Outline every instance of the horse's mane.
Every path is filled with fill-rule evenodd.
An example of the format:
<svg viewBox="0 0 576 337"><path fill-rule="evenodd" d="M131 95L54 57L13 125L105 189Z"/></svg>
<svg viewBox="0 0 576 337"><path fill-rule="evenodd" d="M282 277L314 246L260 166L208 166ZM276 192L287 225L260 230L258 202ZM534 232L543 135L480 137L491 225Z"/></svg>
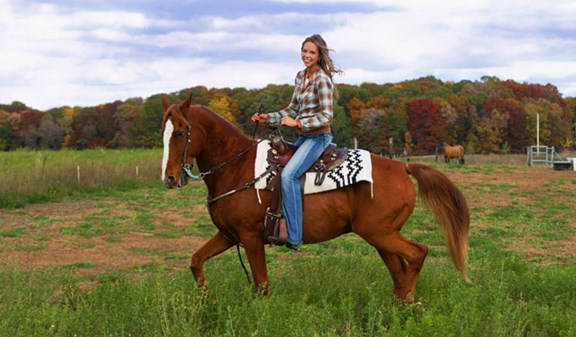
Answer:
<svg viewBox="0 0 576 337"><path fill-rule="evenodd" d="M164 114L162 122L161 133L163 133L165 128L166 123L170 116L171 116L185 125L189 123L194 124L194 119L199 118L205 118L212 124L224 129L225 134L236 136L248 140L249 138L238 126L225 119L205 105L194 104L189 107L187 113L191 116L187 116L185 112L181 111L181 109L167 109Z"/></svg>
<svg viewBox="0 0 576 337"><path fill-rule="evenodd" d="M208 118L212 122L219 127L223 128L226 134L235 136L239 137L243 139L250 140L243 130L238 126L227 120L206 106L197 104L198 105L190 105L190 114L193 116L190 118L194 118L194 114L199 114Z"/></svg>

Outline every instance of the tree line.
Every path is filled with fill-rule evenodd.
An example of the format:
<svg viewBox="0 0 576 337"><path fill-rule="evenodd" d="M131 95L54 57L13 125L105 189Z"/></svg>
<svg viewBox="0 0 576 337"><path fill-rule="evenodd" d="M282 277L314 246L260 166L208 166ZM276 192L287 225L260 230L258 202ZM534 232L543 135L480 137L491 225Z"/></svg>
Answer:
<svg viewBox="0 0 576 337"><path fill-rule="evenodd" d="M333 140L341 146L351 146L355 140L359 147L383 154L406 152L416 155L431 154L442 144L462 144L468 153L525 153L527 147L536 143L537 123L538 118L540 143L560 149L575 149L576 98L563 96L553 84L546 85L523 83L486 76L477 81L444 82L431 76L387 84L364 83L359 85L337 84L339 97L334 103ZM39 149L148 148L161 146L162 140L159 131L164 111L160 93L144 99L137 97L91 107L74 107L64 106L44 111L33 109L20 102L0 105L0 150L12 150L20 148ZM167 94L170 101L176 103L191 95L194 103L205 105L240 128L248 135L252 135L255 126L249 117L260 108L266 112L279 110L287 106L293 91L293 85L269 85L262 89L193 87ZM293 135L292 131L283 130L289 140Z"/></svg>

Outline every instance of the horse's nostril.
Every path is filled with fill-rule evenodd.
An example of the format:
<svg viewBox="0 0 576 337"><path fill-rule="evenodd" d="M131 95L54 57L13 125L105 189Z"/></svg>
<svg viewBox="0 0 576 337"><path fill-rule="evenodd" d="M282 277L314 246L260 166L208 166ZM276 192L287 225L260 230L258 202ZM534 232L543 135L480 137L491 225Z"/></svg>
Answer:
<svg viewBox="0 0 576 337"><path fill-rule="evenodd" d="M174 176L167 176L165 179L165 184L167 188L174 188L176 184L176 178L175 180Z"/></svg>

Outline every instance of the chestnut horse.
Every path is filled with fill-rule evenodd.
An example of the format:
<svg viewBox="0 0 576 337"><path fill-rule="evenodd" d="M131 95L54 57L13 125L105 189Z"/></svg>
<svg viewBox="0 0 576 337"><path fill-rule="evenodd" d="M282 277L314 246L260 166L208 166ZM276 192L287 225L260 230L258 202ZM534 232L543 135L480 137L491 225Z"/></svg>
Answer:
<svg viewBox="0 0 576 337"><path fill-rule="evenodd" d="M452 158L457 158L459 163L461 164L465 164L464 153L464 149L462 145L460 145L456 144L455 146L451 146L447 144L444 144L444 153L445 163L449 163Z"/></svg>
<svg viewBox="0 0 576 337"><path fill-rule="evenodd" d="M373 186L368 182L362 182L332 191L306 195L304 201L303 244L317 243L333 239L346 233L354 232L375 248L391 274L395 297L413 303L416 282L428 252L428 246L403 237L399 232L414 210L417 194L411 175L418 181L420 200L432 211L440 225L449 254L456 268L467 282L467 244L469 229L469 210L464 195L443 173L421 164L394 161L372 154ZM165 111L162 124L162 132L164 139L163 178L166 186L170 188L185 186L187 179L186 174L195 158L208 191L206 202L212 221L219 231L193 254L190 267L196 281L202 288L207 284L203 266L207 260L239 244L244 247L256 288L268 295L269 285L265 249L266 242L263 234L265 213L271 199L271 192L262 191L260 200L253 185L257 141L245 136L240 129L223 119L205 106L191 105L190 97L180 104L171 104L163 95L162 100Z"/></svg>

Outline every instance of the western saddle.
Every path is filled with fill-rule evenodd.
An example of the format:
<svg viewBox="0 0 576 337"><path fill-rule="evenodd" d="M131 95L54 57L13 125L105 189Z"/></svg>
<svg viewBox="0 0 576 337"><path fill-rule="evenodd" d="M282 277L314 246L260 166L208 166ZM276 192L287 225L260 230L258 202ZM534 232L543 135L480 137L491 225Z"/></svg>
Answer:
<svg viewBox="0 0 576 337"><path fill-rule="evenodd" d="M285 142L278 129L276 129L269 135L269 139L271 146L267 154L267 161L269 165L276 168L274 177L270 182L267 187L273 191L272 196L271 203L266 212L265 221L264 237L270 244L283 245L287 242L287 235L286 220L282 217L281 202L281 189L280 178L282 170L296 151L297 148L290 143ZM331 143L324 151L320 157L306 172L316 172L315 181L315 185L322 185L328 172L340 166L346 159L348 155L348 148L337 148L336 144ZM303 186L305 177L301 177L301 186ZM302 187L302 193L304 192Z"/></svg>

